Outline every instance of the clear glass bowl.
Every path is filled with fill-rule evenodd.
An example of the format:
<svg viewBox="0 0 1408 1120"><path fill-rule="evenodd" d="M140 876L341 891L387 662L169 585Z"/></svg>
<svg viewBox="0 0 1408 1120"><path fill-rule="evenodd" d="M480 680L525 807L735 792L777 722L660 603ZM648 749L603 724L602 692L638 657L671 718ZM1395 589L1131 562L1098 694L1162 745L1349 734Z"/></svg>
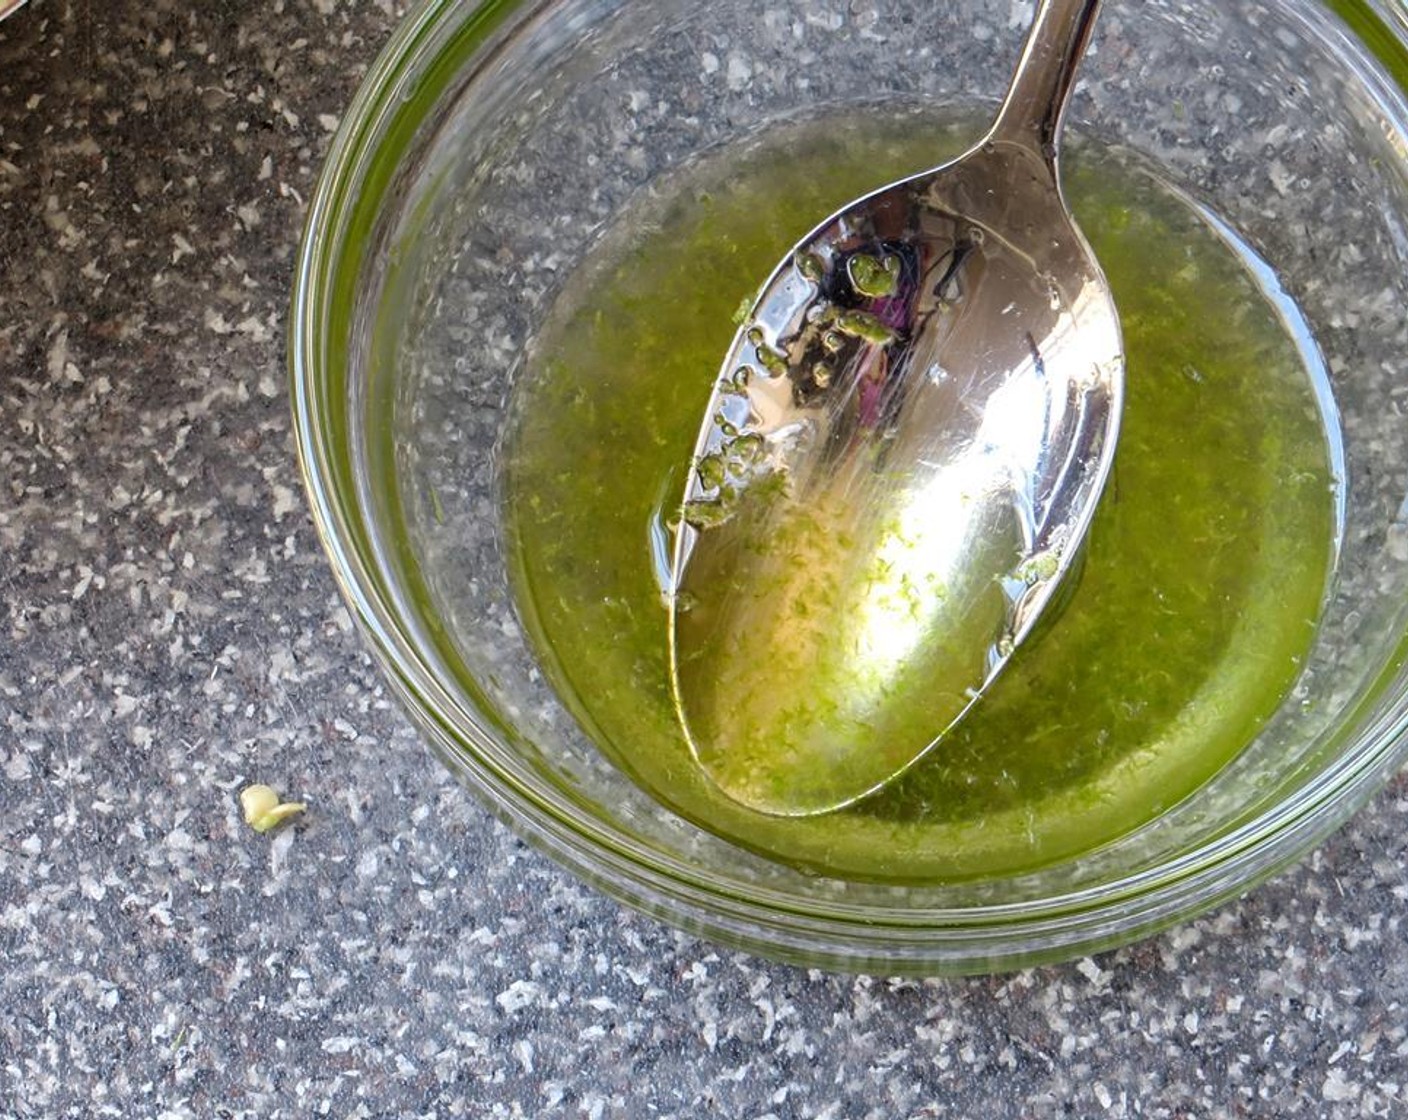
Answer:
<svg viewBox="0 0 1408 1120"><path fill-rule="evenodd" d="M1301 681L1254 743L1201 790L1148 825L1093 852L1028 873L899 886L808 875L725 842L666 810L601 757L545 683L516 615L508 577L500 487L501 445L524 352L562 283L633 195L691 156L785 116L847 106L930 105L990 112L1015 61L1025 14L1008 0L810 2L735 0L424 0L396 33L346 114L315 196L298 264L291 347L298 443L316 519L340 585L401 697L445 762L510 826L610 895L688 930L760 953L822 968L928 974L987 971L1076 955L1126 942L1230 898L1308 850L1378 790L1408 754L1408 508L1408 318L1408 11L1399 0L1324 4L1305 0L1109 0L1071 115L1076 129L1132 150L1190 197L1226 219L1272 268L1305 315L1330 368L1346 454L1346 527L1324 620Z"/></svg>

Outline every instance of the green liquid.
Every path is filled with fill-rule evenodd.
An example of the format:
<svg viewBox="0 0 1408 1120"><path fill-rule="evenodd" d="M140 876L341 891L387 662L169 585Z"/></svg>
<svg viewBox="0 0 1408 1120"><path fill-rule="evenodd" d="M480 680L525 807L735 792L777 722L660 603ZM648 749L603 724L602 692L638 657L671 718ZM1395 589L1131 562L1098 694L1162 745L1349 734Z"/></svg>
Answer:
<svg viewBox="0 0 1408 1120"><path fill-rule="evenodd" d="M602 750L641 785L681 814L752 849L815 872L872 880L936 881L1020 871L1091 850L1152 819L1206 782L1253 738L1295 681L1322 605L1338 522L1331 443L1313 372L1289 327L1290 317L1228 238L1154 178L1113 156L1083 149L1068 157L1064 176L1073 207L1114 288L1127 348L1127 402L1115 471L1090 536L1082 572L1059 618L1025 646L973 712L905 777L855 807L814 818L786 819L750 812L722 795L699 771L680 732L669 693L665 614L658 581L667 515L675 507L718 363L732 339L737 309L793 242L841 203L933 161L935 121L883 123L868 119L781 127L759 143L717 153L676 174L608 237L559 301L518 389L517 422L507 449L506 493L519 609L555 688Z"/></svg>

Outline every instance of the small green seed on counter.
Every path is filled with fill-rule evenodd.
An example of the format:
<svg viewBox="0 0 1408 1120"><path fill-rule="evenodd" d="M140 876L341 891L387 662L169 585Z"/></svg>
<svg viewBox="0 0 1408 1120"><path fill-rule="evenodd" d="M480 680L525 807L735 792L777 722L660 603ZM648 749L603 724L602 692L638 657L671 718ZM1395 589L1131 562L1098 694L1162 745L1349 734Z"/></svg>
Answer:
<svg viewBox="0 0 1408 1120"><path fill-rule="evenodd" d="M283 802L277 793L268 785L256 784L247 787L239 793L245 820L252 828L261 833L269 832L291 817L306 810L306 805L301 802Z"/></svg>

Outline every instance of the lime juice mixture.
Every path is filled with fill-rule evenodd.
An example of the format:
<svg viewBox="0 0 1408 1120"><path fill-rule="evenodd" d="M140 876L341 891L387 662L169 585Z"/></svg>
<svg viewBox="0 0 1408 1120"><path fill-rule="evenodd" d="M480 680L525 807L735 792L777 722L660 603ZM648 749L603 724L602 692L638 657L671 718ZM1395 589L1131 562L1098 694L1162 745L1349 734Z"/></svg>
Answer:
<svg viewBox="0 0 1408 1120"><path fill-rule="evenodd" d="M1080 145L1065 160L1066 193L1114 288L1127 349L1127 401L1116 466L1091 534L1079 580L1058 618L1028 643L971 714L903 778L856 806L814 818L782 819L748 811L716 790L693 761L671 704L662 580L668 572L669 530L713 380L735 330L735 313L794 241L835 208L870 189L935 162L937 134L955 155L971 132L928 119L857 119L778 126L755 142L712 153L653 187L563 292L521 378L504 474L518 608L554 687L599 747L659 800L708 829L782 861L822 873L875 880L934 881L1020 871L1092 849L1150 820L1204 783L1253 738L1294 682L1319 616L1340 518L1335 496L1339 457L1323 372L1300 319L1266 270L1231 234L1127 159Z"/></svg>

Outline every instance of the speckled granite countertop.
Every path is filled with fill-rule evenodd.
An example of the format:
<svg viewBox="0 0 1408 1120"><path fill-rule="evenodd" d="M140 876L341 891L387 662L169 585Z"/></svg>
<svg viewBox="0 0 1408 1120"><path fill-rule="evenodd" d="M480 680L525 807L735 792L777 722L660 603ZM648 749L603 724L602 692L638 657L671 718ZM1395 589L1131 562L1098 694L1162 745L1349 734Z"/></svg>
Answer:
<svg viewBox="0 0 1408 1120"><path fill-rule="evenodd" d="M950 1116L1408 1116L1408 788L1401 781L1313 859L1236 906L1140 946L1076 964L983 981L915 983L811 974L720 950L625 911L569 878L492 822L432 761L389 698L340 605L299 494L283 378L284 309L302 210L338 112L398 15L392 0L38 0L0 26L0 1006L0 1117L698 1117L850 1120ZM271 839L243 825L235 793L257 779L310 802L307 816Z"/></svg>

